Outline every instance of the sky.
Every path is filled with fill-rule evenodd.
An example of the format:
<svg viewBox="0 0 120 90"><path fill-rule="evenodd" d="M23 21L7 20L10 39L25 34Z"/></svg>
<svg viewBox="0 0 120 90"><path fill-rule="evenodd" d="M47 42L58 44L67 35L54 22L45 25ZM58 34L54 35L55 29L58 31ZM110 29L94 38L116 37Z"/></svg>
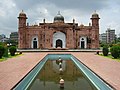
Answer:
<svg viewBox="0 0 120 90"><path fill-rule="evenodd" d="M36 24L43 22L44 17L46 20L46 22L53 22L54 17L57 15L58 11L60 11L61 15L64 16L64 19L66 23L68 22L72 22L73 18L74 18L76 23L81 24L83 24L87 26L91 21L90 19L92 14L96 11L99 15L100 19L100 32L98 33L104 33L107 29L108 28L115 29L117 36L120 32L120 0L0 0L0 34L4 34L8 37L11 32L15 32L18 31L18 21L17 17L18 17L20 12L21 12L23 9L26 14L28 18L27 21L31 25L38 23Z"/></svg>

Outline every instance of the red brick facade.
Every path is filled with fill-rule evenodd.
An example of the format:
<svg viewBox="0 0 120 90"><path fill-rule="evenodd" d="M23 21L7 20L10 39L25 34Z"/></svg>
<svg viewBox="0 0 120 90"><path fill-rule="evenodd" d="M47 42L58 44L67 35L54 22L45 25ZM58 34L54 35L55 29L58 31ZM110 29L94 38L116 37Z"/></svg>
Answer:
<svg viewBox="0 0 120 90"><path fill-rule="evenodd" d="M99 48L99 19L100 19L98 14L96 13L92 14L91 20L92 22L92 24L90 24L87 26L81 25L79 26L77 22L76 24L74 18L72 23L66 23L64 22L64 18L59 12L54 18L54 22L52 23L46 23L44 18L43 23L39 23L39 25L35 25L29 26L26 22L27 17L25 13L22 11L19 15L18 20L19 18L18 22L19 42L18 48L23 49L33 48L46 49L58 48L58 47L71 49L88 48L88 49L93 48Z"/></svg>

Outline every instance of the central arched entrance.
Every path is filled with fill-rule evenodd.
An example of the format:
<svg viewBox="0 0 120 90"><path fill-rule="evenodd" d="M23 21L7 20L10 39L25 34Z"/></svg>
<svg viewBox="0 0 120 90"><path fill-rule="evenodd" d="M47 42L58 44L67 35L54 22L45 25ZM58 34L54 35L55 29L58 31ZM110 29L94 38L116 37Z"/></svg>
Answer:
<svg viewBox="0 0 120 90"><path fill-rule="evenodd" d="M56 48L61 47L62 48L63 47L62 42L63 41L59 39L57 40L56 41Z"/></svg>
<svg viewBox="0 0 120 90"><path fill-rule="evenodd" d="M54 48L61 47L62 48L66 48L66 37L65 33L61 32L57 32L53 34L53 45L52 43L53 47Z"/></svg>

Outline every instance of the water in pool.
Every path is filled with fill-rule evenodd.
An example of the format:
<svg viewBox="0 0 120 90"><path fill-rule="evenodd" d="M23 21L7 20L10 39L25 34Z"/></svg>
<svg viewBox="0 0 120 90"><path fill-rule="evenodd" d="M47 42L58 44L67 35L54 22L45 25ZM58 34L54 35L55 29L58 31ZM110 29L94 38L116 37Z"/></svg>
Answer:
<svg viewBox="0 0 120 90"><path fill-rule="evenodd" d="M62 62L57 60L47 60L47 61L35 79L28 89L29 90L98 90L95 87L84 75L74 63L72 60L63 60ZM59 87L62 85L60 85L60 81L61 77L64 81L64 84L62 84L63 87Z"/></svg>

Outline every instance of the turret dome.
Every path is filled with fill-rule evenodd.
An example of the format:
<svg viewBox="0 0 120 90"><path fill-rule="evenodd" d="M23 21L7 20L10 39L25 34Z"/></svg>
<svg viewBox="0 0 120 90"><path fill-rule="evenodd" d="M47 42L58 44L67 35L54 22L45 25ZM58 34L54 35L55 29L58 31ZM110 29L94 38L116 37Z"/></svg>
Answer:
<svg viewBox="0 0 120 90"><path fill-rule="evenodd" d="M99 16L96 12L96 11L92 14L92 18L99 18Z"/></svg>
<svg viewBox="0 0 120 90"><path fill-rule="evenodd" d="M19 17L26 17L26 15L23 10L19 13Z"/></svg>
<svg viewBox="0 0 120 90"><path fill-rule="evenodd" d="M59 11L58 13L54 18L54 22L64 22L64 18L60 13Z"/></svg>

